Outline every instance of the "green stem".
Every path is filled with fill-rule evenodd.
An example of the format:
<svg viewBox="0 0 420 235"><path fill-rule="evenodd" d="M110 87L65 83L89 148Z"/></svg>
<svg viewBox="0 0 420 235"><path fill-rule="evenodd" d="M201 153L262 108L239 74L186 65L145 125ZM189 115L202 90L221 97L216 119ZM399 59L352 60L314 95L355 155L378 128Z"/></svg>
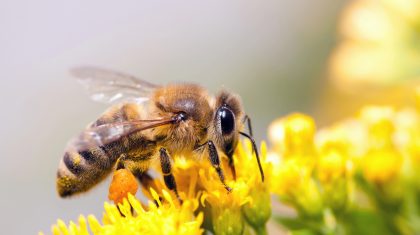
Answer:
<svg viewBox="0 0 420 235"><path fill-rule="evenodd" d="M257 235L266 235L268 234L267 231L265 224L264 225L257 227L254 228L255 231Z"/></svg>

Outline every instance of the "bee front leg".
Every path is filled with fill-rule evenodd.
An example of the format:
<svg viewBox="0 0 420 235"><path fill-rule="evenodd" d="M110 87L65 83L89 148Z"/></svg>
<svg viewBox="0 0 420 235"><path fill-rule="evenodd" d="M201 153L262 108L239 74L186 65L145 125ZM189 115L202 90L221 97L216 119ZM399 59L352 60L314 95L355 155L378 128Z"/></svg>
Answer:
<svg viewBox="0 0 420 235"><path fill-rule="evenodd" d="M220 163L220 159L216 148L213 142L211 140L207 142L209 154L209 159L212 165L215 169L218 175L220 180L224 186L227 191L229 192L232 190L225 182L224 174L222 169L221 168Z"/></svg>
<svg viewBox="0 0 420 235"><path fill-rule="evenodd" d="M170 157L166 149L162 147L159 151L160 155L160 160L162 171L164 178L165 185L166 185L168 189L172 190L175 194L182 205L182 201L178 193L176 184L175 179L172 173Z"/></svg>

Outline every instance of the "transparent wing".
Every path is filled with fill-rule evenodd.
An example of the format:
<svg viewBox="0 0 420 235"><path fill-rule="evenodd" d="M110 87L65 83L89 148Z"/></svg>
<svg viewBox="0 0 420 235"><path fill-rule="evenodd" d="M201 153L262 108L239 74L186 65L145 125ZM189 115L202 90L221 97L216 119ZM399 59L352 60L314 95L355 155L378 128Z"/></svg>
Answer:
<svg viewBox="0 0 420 235"><path fill-rule="evenodd" d="M117 141L123 137L135 132L141 131L173 123L173 119L166 119L164 120L141 120L130 122L122 122L105 124L89 128L85 130L78 136L70 141L67 146L66 150L72 150L81 151L96 147L101 146Z"/></svg>
<svg viewBox="0 0 420 235"><path fill-rule="evenodd" d="M107 103L117 103L123 101L129 101L139 103L147 101L152 91L160 86L158 86L130 75L114 71L90 66L84 66L82 67L76 67L70 71L73 76L76 77L77 81L83 85L93 100L95 101Z"/></svg>

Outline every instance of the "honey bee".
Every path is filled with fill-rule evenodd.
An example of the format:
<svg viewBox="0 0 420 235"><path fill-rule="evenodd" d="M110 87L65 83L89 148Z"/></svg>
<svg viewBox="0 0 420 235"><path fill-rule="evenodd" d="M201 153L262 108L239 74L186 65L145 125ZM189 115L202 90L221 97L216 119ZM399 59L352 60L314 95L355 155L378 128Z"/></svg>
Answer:
<svg viewBox="0 0 420 235"><path fill-rule="evenodd" d="M224 91L219 92L215 97L209 95L205 89L195 84L175 84L163 86L159 86L126 74L94 67L79 67L71 71L74 76L87 90L93 100L113 104L109 109L75 138L69 142L58 168L56 184L59 196L68 197L89 190L114 170L127 169L139 180L142 185L147 185L151 179L147 172L153 159L159 159L166 187L174 192L180 200L177 189L176 182L171 169L172 156L182 155L196 157L200 154L206 156L218 174L220 181L228 191L232 190L225 182L224 172L221 167L219 151L227 156L232 175L236 180L236 173L233 160L233 154L241 135L251 140L261 176L263 182L264 176L255 142L252 136L251 120L243 111L240 99L237 95ZM249 134L242 131L245 127L246 122L248 126Z"/></svg>

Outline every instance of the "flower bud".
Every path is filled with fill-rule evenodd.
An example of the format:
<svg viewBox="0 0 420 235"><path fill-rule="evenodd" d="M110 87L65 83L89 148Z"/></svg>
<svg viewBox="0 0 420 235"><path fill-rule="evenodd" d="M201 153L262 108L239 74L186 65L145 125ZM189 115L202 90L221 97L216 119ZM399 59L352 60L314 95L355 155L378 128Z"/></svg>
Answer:
<svg viewBox="0 0 420 235"><path fill-rule="evenodd" d="M271 205L270 194L268 188L263 184L259 184L250 190L249 195L252 199L251 201L246 204L242 206L242 212L248 224L252 226L257 232L259 229L264 227L271 215Z"/></svg>
<svg viewBox="0 0 420 235"><path fill-rule="evenodd" d="M217 235L234 235L238 234L239 235L243 233L245 227L240 208L238 207L224 207L212 206L212 220L214 233Z"/></svg>
<svg viewBox="0 0 420 235"><path fill-rule="evenodd" d="M316 128L313 119L308 116L299 113L295 113L288 116L284 118L276 120L270 125L269 130L269 136L270 140L274 145L276 151L283 152L285 157L295 156L300 155L300 156L304 155L313 154L313 146L315 130Z"/></svg>

